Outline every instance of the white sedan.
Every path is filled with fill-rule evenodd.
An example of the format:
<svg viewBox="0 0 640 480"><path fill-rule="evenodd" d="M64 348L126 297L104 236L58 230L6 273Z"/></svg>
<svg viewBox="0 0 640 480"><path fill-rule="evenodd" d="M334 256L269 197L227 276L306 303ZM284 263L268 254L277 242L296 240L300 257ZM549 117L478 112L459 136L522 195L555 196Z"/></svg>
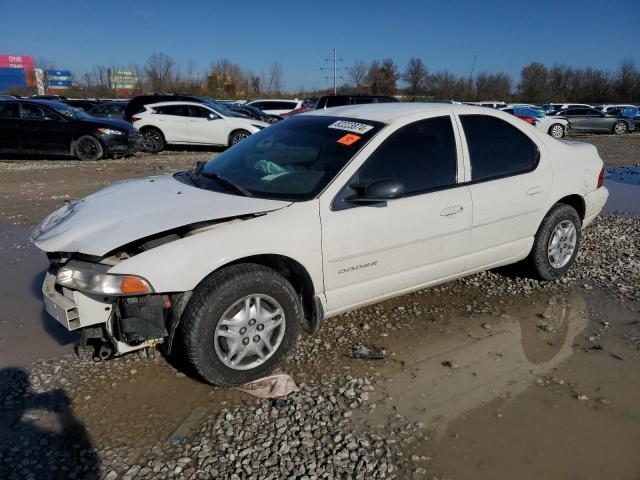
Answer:
<svg viewBox="0 0 640 480"><path fill-rule="evenodd" d="M564 138L570 130L570 124L566 119L545 115L543 111L532 106L526 105L516 105L503 108L499 110L512 114L533 125L540 130L548 134L554 138L559 139Z"/></svg>
<svg viewBox="0 0 640 480"><path fill-rule="evenodd" d="M270 125L264 122L238 116L227 110L222 105L181 101L172 101L146 105L143 111L135 114L132 118L133 125L143 134L145 150L152 153L156 153L164 149L165 144L231 146Z"/></svg>
<svg viewBox="0 0 640 480"><path fill-rule="evenodd" d="M599 214L609 195L603 184L604 166L594 146L584 143L558 141L512 115L491 109L449 104L389 103L340 107L301 114L264 129L209 162L188 171L119 183L55 211L34 231L34 242L52 261L43 285L45 309L69 330L88 329L107 357L164 342L167 352L175 348L205 380L217 385L238 385L273 372L296 343L300 327L315 333L324 319L358 307L507 264L518 263L523 272L548 281L565 275L575 261L584 228Z"/></svg>

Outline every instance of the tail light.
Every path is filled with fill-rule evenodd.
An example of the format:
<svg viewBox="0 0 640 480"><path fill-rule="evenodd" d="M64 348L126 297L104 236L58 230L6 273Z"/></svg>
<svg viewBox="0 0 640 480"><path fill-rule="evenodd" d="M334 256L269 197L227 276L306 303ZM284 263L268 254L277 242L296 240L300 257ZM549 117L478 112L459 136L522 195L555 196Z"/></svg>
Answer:
<svg viewBox="0 0 640 480"><path fill-rule="evenodd" d="M518 114L518 118L519 118L530 124L534 125L538 122L537 121L535 118L527 116L519 116Z"/></svg>
<svg viewBox="0 0 640 480"><path fill-rule="evenodd" d="M603 186L604 182L604 177L605 171L603 166L598 176L597 184L597 188L599 188Z"/></svg>
<svg viewBox="0 0 640 480"><path fill-rule="evenodd" d="M143 118L139 117L133 116L131 120L132 120L132 123L138 121L142 119Z"/></svg>

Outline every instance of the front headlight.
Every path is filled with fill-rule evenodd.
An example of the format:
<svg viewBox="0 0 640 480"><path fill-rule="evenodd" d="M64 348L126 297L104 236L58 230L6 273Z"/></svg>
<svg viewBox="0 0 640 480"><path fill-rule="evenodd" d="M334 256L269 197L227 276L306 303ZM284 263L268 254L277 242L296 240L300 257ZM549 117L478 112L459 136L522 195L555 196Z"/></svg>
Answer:
<svg viewBox="0 0 640 480"><path fill-rule="evenodd" d="M98 131L103 135L124 135L127 133L122 131L114 129L108 128L98 128Z"/></svg>
<svg viewBox="0 0 640 480"><path fill-rule="evenodd" d="M103 273L97 273L86 270L71 268L73 267L62 267L57 273L56 283L65 287L86 292L110 296L141 295L149 294L154 292L150 284L144 279L140 277L132 275L119 275Z"/></svg>

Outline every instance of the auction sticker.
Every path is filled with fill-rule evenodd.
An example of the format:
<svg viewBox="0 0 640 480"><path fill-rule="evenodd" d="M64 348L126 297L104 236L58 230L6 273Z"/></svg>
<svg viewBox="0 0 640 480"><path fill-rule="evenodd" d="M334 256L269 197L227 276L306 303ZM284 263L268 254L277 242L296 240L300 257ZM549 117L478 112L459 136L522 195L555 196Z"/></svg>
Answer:
<svg viewBox="0 0 640 480"><path fill-rule="evenodd" d="M356 133L363 134L374 128L373 126L361 123L351 121L341 120L335 122L327 127L329 128L338 129L342 130Z"/></svg>
<svg viewBox="0 0 640 480"><path fill-rule="evenodd" d="M337 143L343 144L348 146L351 145L361 139L361 137L357 135L351 134L347 134L337 140Z"/></svg>

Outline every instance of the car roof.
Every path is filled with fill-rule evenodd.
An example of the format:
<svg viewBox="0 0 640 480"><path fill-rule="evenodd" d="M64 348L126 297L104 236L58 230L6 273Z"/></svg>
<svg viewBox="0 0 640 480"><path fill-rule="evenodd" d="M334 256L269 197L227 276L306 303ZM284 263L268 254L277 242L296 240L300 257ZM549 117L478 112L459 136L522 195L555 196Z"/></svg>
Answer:
<svg viewBox="0 0 640 480"><path fill-rule="evenodd" d="M385 103L353 105L343 106L317 110L312 110L299 115L313 115L352 118L375 121L386 123L391 123L407 116L420 113L439 113L448 114L452 112L487 114L496 110L484 107L476 106L454 104L418 102L399 102L395 103Z"/></svg>
<svg viewBox="0 0 640 480"><path fill-rule="evenodd" d="M14 101L21 103L28 103L37 104L48 107L52 108L59 107L64 109L68 109L69 105L62 101L57 100L37 99L29 98L27 99L15 99Z"/></svg>
<svg viewBox="0 0 640 480"><path fill-rule="evenodd" d="M256 99L248 101L247 103L252 103L260 101L260 102L269 101L276 101L281 102L279 101L296 102L300 102L300 100L292 99L269 98L268 98L263 98L265 99Z"/></svg>
<svg viewBox="0 0 640 480"><path fill-rule="evenodd" d="M191 101L165 101L161 102L158 102L146 104L145 107L164 106L176 105L180 105L201 106L199 107L206 106L204 107L209 106L205 103L203 103Z"/></svg>

